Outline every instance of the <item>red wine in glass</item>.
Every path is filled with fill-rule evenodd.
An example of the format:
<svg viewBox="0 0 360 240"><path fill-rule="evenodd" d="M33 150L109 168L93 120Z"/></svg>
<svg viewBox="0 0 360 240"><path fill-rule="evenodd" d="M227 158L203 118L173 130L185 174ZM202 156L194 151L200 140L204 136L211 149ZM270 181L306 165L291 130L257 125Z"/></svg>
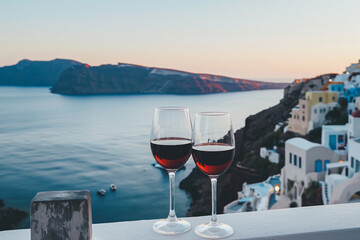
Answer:
<svg viewBox="0 0 360 240"><path fill-rule="evenodd" d="M191 154L192 143L190 139L171 137L166 138L162 138L156 139L151 140L151 147L152 153L154 157L159 164L166 169L178 169L182 167L188 160Z"/></svg>
<svg viewBox="0 0 360 240"><path fill-rule="evenodd" d="M175 212L175 172L186 163L191 155L192 145L192 129L189 111L189 108L175 107L161 107L155 109L150 139L151 150L154 157L157 162L168 171L170 187L170 205L168 218L154 222L153 230L158 233L168 235L173 235L183 233L189 231L191 227L190 223L185 220L177 218Z"/></svg>
<svg viewBox="0 0 360 240"><path fill-rule="evenodd" d="M195 119L193 135L193 143L192 152L193 158L198 168L204 173L210 177L211 181L212 203L212 215L209 223L198 225L195 229L196 234L201 237L213 239L218 239L231 236L234 232L233 228L226 224L218 222L216 214L217 181L218 177L226 171L231 164L234 157L235 149L235 143L230 114L223 112L204 112L195 114Z"/></svg>
<svg viewBox="0 0 360 240"><path fill-rule="evenodd" d="M234 156L235 150L234 146L229 145L220 143L206 143L204 144L194 145L192 153L193 154L193 158L198 168L203 172L208 175L213 175L217 176L220 175L227 170L230 165L232 161Z"/></svg>

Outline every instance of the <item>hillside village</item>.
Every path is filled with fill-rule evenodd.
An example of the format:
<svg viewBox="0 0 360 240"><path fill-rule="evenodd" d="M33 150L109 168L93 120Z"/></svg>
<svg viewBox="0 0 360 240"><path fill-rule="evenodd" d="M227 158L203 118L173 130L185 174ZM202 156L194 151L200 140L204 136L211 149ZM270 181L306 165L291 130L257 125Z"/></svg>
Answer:
<svg viewBox="0 0 360 240"><path fill-rule="evenodd" d="M279 151L275 141L273 149L268 149L265 145L260 148L260 157L274 164L279 164L283 158L283 166L280 175L272 176L261 184L257 183L249 184L244 183L242 191L238 193L238 199L230 203L223 208L225 213L232 212L297 207L310 205L346 203L360 201L360 65L360 61L352 64L341 74L312 80L310 88L315 90L306 91L303 98L298 99L298 105L291 110L291 114L287 121L279 123L274 129L274 133L293 137L287 137L281 145L285 146L283 151ZM298 79L291 84L289 88L295 88L300 84L309 80L307 79ZM273 178L280 179L274 182ZM263 207L265 202L266 208Z"/></svg>

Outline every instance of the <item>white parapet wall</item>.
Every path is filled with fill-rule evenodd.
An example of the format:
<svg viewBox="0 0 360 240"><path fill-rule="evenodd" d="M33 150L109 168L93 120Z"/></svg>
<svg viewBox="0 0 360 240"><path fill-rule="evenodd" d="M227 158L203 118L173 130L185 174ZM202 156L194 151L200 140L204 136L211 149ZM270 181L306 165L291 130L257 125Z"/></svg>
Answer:
<svg viewBox="0 0 360 240"><path fill-rule="evenodd" d="M227 239L232 240L263 240L267 239L276 240L338 240L358 240L360 235L360 203L354 203L350 204L343 204L309 207L295 208L243 213L226 214L218 216L219 221L229 224L235 229L235 234ZM194 234L194 229L198 224L208 222L209 216L203 217L192 217L187 219L192 225L193 229L187 233L175 236L165 236L159 235L152 230L152 225L156 220L151 220L96 224L93 225L93 240L145 239L149 240L166 239L182 240L189 239L202 239ZM0 240L30 240L30 229L3 231L0 234Z"/></svg>

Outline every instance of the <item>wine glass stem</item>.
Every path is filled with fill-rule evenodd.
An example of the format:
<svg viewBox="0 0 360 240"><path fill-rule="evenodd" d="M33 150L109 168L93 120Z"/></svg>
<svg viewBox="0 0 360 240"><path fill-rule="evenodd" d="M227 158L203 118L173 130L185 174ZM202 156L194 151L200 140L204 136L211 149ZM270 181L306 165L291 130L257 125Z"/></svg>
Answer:
<svg viewBox="0 0 360 240"><path fill-rule="evenodd" d="M217 178L213 178L212 176L211 180L212 196L212 211L211 222L212 224L216 224L217 220L216 213L216 203L217 205L216 201L217 193L216 194L217 186Z"/></svg>
<svg viewBox="0 0 360 240"><path fill-rule="evenodd" d="M175 212L175 178L175 172L169 172L169 176L170 190L170 208L168 218L169 221L176 221L177 219Z"/></svg>

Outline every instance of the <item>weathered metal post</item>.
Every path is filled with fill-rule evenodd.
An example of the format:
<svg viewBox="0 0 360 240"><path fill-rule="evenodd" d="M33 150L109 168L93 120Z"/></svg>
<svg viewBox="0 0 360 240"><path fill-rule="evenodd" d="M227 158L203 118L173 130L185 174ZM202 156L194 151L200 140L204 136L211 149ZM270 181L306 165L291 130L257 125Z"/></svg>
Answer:
<svg viewBox="0 0 360 240"><path fill-rule="evenodd" d="M75 191L63 191L41 192L37 193L31 203L31 240L92 240L92 220L91 209L90 192L86 190L77 190Z"/></svg>

